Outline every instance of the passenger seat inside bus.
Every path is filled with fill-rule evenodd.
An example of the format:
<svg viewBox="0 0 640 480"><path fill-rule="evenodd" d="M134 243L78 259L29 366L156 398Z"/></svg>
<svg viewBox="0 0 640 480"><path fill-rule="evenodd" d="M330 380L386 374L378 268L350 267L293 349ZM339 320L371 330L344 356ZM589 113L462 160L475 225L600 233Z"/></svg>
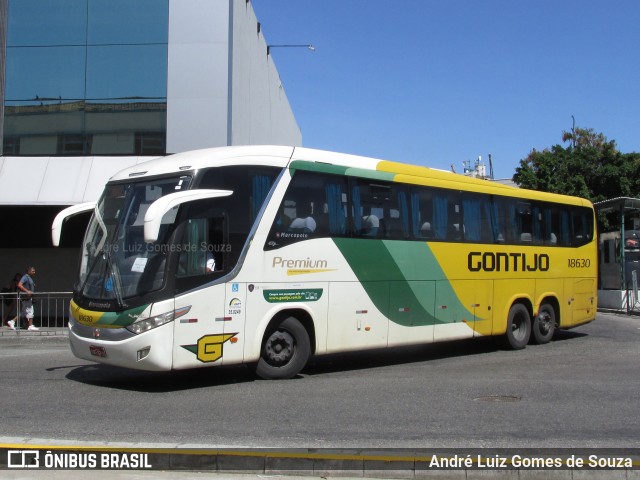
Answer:
<svg viewBox="0 0 640 480"><path fill-rule="evenodd" d="M424 222L421 227L420 230L420 236L423 238L431 238L433 237L433 233L430 222Z"/></svg>
<svg viewBox="0 0 640 480"><path fill-rule="evenodd" d="M369 237L377 237L380 225L380 221L377 216L373 215L367 215L362 218L362 226L361 235Z"/></svg>
<svg viewBox="0 0 640 480"><path fill-rule="evenodd" d="M289 232L308 233L314 232L316 228L316 223L315 219L311 215L311 207L309 206L304 207L299 205L298 210L298 217L294 218L291 222L288 229Z"/></svg>
<svg viewBox="0 0 640 480"><path fill-rule="evenodd" d="M385 221L381 222L383 227L383 233L386 238L393 239L404 239L408 237L408 232L405 232L403 225L402 219L398 216L397 218L393 215Z"/></svg>

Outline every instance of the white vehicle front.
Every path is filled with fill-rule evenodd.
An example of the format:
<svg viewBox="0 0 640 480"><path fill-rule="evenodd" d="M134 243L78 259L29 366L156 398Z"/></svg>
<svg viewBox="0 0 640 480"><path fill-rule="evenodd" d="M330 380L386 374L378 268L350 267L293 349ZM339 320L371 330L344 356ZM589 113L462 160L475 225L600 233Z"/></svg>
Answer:
<svg viewBox="0 0 640 480"><path fill-rule="evenodd" d="M184 154L152 161L116 175L107 185L94 210L82 247L79 278L70 307L70 340L73 353L80 358L117 366L155 371L244 362L244 333L243 288L232 281L238 273L266 201L290 157L292 149L282 147L273 155L242 155L230 156L231 149L216 149ZM54 244L65 217L64 212L54 224ZM71 214L81 211L83 207L72 207Z"/></svg>

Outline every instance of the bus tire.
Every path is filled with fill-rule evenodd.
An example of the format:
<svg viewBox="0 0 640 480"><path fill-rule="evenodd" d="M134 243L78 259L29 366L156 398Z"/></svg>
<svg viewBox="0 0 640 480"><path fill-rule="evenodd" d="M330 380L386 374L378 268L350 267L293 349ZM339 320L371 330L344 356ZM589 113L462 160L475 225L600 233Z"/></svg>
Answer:
<svg viewBox="0 0 640 480"><path fill-rule="evenodd" d="M505 333L506 344L512 349L516 350L525 348L530 339L531 331L531 316L527 307L521 303L515 303L511 308L508 315L506 335Z"/></svg>
<svg viewBox="0 0 640 480"><path fill-rule="evenodd" d="M531 342L537 344L547 344L552 338L556 329L556 319L555 310L551 304L547 303L544 303L540 306L538 314L533 320L532 329Z"/></svg>
<svg viewBox="0 0 640 480"><path fill-rule="evenodd" d="M261 355L256 368L256 374L263 379L287 379L295 377L305 366L309 358L311 349L309 336L304 326L295 317L287 317L274 328L267 331L261 350Z"/></svg>

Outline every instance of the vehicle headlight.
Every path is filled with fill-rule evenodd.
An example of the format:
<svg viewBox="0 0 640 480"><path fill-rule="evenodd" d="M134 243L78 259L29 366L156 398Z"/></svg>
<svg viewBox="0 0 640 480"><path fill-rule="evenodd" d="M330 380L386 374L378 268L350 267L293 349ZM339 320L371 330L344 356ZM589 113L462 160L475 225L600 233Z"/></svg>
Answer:
<svg viewBox="0 0 640 480"><path fill-rule="evenodd" d="M187 306L179 309L151 317L139 319L125 328L135 334L140 334L170 322L188 313L191 307Z"/></svg>

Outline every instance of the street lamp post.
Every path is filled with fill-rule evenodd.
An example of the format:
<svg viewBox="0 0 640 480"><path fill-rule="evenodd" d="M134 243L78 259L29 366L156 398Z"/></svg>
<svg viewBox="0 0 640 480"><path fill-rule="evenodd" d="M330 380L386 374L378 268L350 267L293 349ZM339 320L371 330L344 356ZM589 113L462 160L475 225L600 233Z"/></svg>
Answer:
<svg viewBox="0 0 640 480"><path fill-rule="evenodd" d="M306 48L311 51L315 51L315 47L311 44L281 44L279 45L267 45L267 55L270 55L270 52L272 48Z"/></svg>

